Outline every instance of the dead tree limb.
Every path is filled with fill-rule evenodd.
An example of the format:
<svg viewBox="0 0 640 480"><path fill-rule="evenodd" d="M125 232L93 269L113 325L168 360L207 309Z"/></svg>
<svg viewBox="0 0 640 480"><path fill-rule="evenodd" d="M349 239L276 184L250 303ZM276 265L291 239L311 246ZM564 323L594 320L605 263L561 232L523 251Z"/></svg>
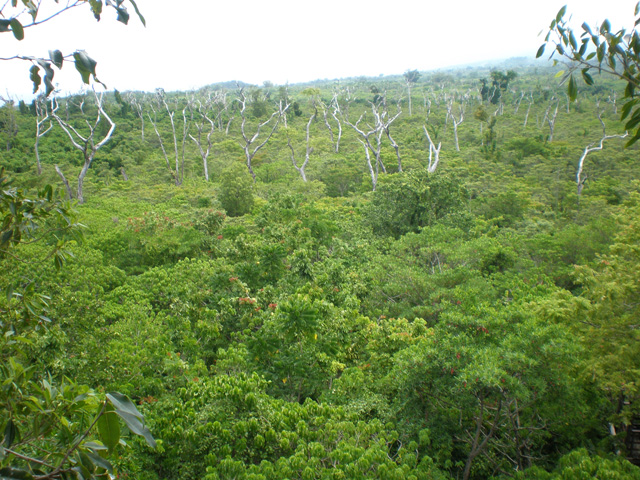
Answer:
<svg viewBox="0 0 640 480"><path fill-rule="evenodd" d="M84 119L88 130L88 134L83 134L68 122L60 118L56 113L52 113L53 117L58 123L70 139L73 146L82 153L84 162L81 170L78 176L78 182L76 196L79 203L84 203L83 186L84 179L97 152L101 148L111 139L116 126L103 108L103 92L99 95L93 90L94 97L98 111L95 122L89 122L85 114ZM96 143L95 138L100 121L104 117L110 126L108 131L102 139ZM84 116L83 108L84 104L84 99L80 105L80 109Z"/></svg>
<svg viewBox="0 0 640 480"><path fill-rule="evenodd" d="M588 176L584 175L583 174L584 163L588 154L594 151L598 151L603 149L604 143L607 140L615 138L624 138L628 136L628 132L616 135L606 135L606 128L602 117L603 111L599 110L599 104L597 105L598 111L598 119L602 127L602 136L599 141L595 141L589 144L584 150L578 162L578 167L576 175L577 193L580 196Z"/></svg>

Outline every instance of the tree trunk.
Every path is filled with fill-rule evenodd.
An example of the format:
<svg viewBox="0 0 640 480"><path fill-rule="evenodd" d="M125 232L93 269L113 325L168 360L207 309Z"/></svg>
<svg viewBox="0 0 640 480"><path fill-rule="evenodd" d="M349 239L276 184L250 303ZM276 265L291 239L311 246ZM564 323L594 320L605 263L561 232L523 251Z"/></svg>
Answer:
<svg viewBox="0 0 640 480"><path fill-rule="evenodd" d="M55 170L62 180L63 184L64 184L67 195L67 199L71 200L73 197L72 191L70 187L69 183L61 170L58 166L59 165L55 165Z"/></svg>

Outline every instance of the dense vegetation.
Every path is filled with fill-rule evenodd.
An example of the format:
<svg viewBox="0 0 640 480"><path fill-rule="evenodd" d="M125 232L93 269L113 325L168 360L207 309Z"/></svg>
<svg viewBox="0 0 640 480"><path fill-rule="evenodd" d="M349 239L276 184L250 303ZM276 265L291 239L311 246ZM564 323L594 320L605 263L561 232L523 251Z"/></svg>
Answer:
<svg viewBox="0 0 640 480"><path fill-rule="evenodd" d="M605 135L624 134L617 103L626 85L597 75L592 85L580 86L573 104L564 94L553 67L519 61L490 70L474 69L285 86L214 85L196 92L108 93L101 108L117 126L111 139L95 153L84 181L84 203L71 206L60 198L78 193L73 185L86 161L56 120L38 140L41 175L34 150L37 122L55 110L61 121L85 135L93 128L96 145L110 130L92 94L0 107L1 161L16 190L3 182L1 276L2 377L0 426L5 433L0 466L47 470L7 451L48 460L46 451L75 441L90 423L104 392L119 392L134 400L157 444L135 424L127 429L141 434L107 446L119 477L140 479L425 478L640 478L640 470L626 460L625 432L639 409L640 192L638 147L613 138L579 159ZM84 478L101 471L105 425L69 461ZM52 192L45 184L63 185L54 165L71 182L68 191ZM17 221L24 238L13 233Z"/></svg>

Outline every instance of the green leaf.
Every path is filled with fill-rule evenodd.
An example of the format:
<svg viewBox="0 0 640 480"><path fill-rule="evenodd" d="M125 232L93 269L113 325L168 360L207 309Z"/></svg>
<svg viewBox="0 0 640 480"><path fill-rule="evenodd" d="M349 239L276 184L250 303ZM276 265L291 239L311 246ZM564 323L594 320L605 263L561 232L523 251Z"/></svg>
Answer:
<svg viewBox="0 0 640 480"><path fill-rule="evenodd" d="M118 15L117 16L117 21L118 21L127 25L129 20L130 16L127 11L126 8L119 6L121 7L116 7Z"/></svg>
<svg viewBox="0 0 640 480"><path fill-rule="evenodd" d="M94 465L107 471L111 474L113 471L113 467L111 463L97 454L92 452L86 452L86 455L90 458Z"/></svg>
<svg viewBox="0 0 640 480"><path fill-rule="evenodd" d="M5 428L4 437L2 444L3 448L10 448L13 443L18 436L19 438L19 434L17 426L14 423L12 419L9 419Z"/></svg>
<svg viewBox="0 0 640 480"><path fill-rule="evenodd" d="M80 451L78 451L78 455L80 462L83 467L87 469L87 471L91 473L95 471L95 466L93 462L86 452Z"/></svg>
<svg viewBox="0 0 640 480"><path fill-rule="evenodd" d="M150 447L155 448L156 446L156 442L151 433L149 429L145 426L143 424L139 418L128 413L124 412L117 412L118 414L123 420L132 433L139 435L144 437Z"/></svg>
<svg viewBox="0 0 640 480"><path fill-rule="evenodd" d="M536 58L540 58L544 53L546 44L544 44L540 46L536 54Z"/></svg>
<svg viewBox="0 0 640 480"><path fill-rule="evenodd" d="M100 439L109 450L111 452L119 442L120 436L120 426L117 415L111 405L108 405L105 412L98 420L97 426Z"/></svg>
<svg viewBox="0 0 640 480"><path fill-rule="evenodd" d="M604 56L606 52L606 43L602 43L597 49L596 53L597 57L599 63L602 63Z"/></svg>
<svg viewBox="0 0 640 480"><path fill-rule="evenodd" d="M127 413L141 419L143 418L143 415L139 412L135 406L127 396L116 392L111 392L106 395L107 398L113 406L118 414L121 412Z"/></svg>
<svg viewBox="0 0 640 480"><path fill-rule="evenodd" d="M11 20L4 19L0 19L0 32L7 32L9 31L9 27L11 23Z"/></svg>
<svg viewBox="0 0 640 480"><path fill-rule="evenodd" d="M54 265L56 269L56 271L61 271L63 267L64 263L64 260L59 256L61 255L56 254L54 257Z"/></svg>
<svg viewBox="0 0 640 480"><path fill-rule="evenodd" d="M607 19L606 18L602 24L600 29L602 33L606 33L610 32L611 26L610 21Z"/></svg>
<svg viewBox="0 0 640 480"><path fill-rule="evenodd" d="M594 83L592 76L588 73L589 68L585 68L581 70L583 78L583 79L587 85L593 85Z"/></svg>
<svg viewBox="0 0 640 480"><path fill-rule="evenodd" d="M630 118L625 125L626 130L634 130L639 124L640 126L640 110L635 110Z"/></svg>
<svg viewBox="0 0 640 480"><path fill-rule="evenodd" d="M570 31L569 37L569 41L573 50L577 50L577 42L575 37L573 31Z"/></svg>
<svg viewBox="0 0 640 480"><path fill-rule="evenodd" d="M586 51L588 44L588 40L586 39L582 41L582 44L578 52L579 57L582 58L586 52Z"/></svg>
<svg viewBox="0 0 640 480"><path fill-rule="evenodd" d="M39 7L31 0L22 0L22 2L28 10L30 15L31 15L33 20L34 22L36 18L38 13L38 9Z"/></svg>
<svg viewBox="0 0 640 480"><path fill-rule="evenodd" d="M90 449L94 452L99 451L104 451L109 449L104 445L100 443L94 442L86 442L83 446Z"/></svg>
<svg viewBox="0 0 640 480"><path fill-rule="evenodd" d="M101 0L89 0L89 2L90 6L95 18L99 21L100 20L100 16L102 12L103 6L103 4Z"/></svg>
<svg viewBox="0 0 640 480"><path fill-rule="evenodd" d="M636 143L640 138L640 128L636 133L625 145L625 147L629 147Z"/></svg>
<svg viewBox="0 0 640 480"><path fill-rule="evenodd" d="M55 89L52 82L55 73L50 63L43 59L39 59L38 63L45 71L45 75L44 79L46 90L45 96L49 96L51 92Z"/></svg>
<svg viewBox="0 0 640 480"><path fill-rule="evenodd" d="M577 85L575 79L571 74L569 78L568 90L568 94L570 98L571 101L574 101L577 97Z"/></svg>
<svg viewBox="0 0 640 480"><path fill-rule="evenodd" d="M146 23L145 19L142 15L135 1L134 0L130 0L130 1L133 6L135 11L143 25L146 27Z"/></svg>
<svg viewBox="0 0 640 480"><path fill-rule="evenodd" d="M591 29L589 25L585 22L582 24L582 28L590 35L593 36L592 30Z"/></svg>
<svg viewBox="0 0 640 480"><path fill-rule="evenodd" d="M567 10L567 6L565 4L558 12L555 19L556 23L560 23Z"/></svg>
<svg viewBox="0 0 640 480"><path fill-rule="evenodd" d="M634 106L638 104L640 101L640 99L634 99L625 103L622 108L621 115L621 120L625 119L629 114Z"/></svg>
<svg viewBox="0 0 640 480"><path fill-rule="evenodd" d="M61 69L63 65L63 62L64 58L62 52L59 50L49 50L49 56L52 63L59 69Z"/></svg>
<svg viewBox="0 0 640 480"><path fill-rule="evenodd" d="M9 242L13 235L13 231L14 232L12 229L4 232L0 238L0 245L3 245Z"/></svg>
<svg viewBox="0 0 640 480"><path fill-rule="evenodd" d="M33 476L28 471L11 467L6 467L1 469L0 470L0 480L33 480Z"/></svg>
<svg viewBox="0 0 640 480"><path fill-rule="evenodd" d="M156 443L149 429L143 425L142 421L143 417L142 415L128 397L117 392L113 392L106 395L108 400L109 400L115 409L115 412L122 418L129 429L135 434L143 436L152 448L156 448Z"/></svg>
<svg viewBox="0 0 640 480"><path fill-rule="evenodd" d="M565 71L563 70L558 71L555 75L554 78L558 78L564 75Z"/></svg>
<svg viewBox="0 0 640 480"><path fill-rule="evenodd" d="M95 69L97 62L87 55L85 51L76 51L73 55L75 62L75 66L77 70L80 74L84 83L89 84L90 77L93 76L95 80Z"/></svg>
<svg viewBox="0 0 640 480"><path fill-rule="evenodd" d="M10 20L10 22L11 28L15 38L18 40L23 40L24 38L24 29L21 23L15 18L14 18Z"/></svg>

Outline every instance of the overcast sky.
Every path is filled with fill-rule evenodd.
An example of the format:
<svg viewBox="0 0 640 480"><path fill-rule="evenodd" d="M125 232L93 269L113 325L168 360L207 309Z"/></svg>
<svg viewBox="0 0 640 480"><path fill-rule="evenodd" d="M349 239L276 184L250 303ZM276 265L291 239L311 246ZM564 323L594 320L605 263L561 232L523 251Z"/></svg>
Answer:
<svg viewBox="0 0 640 480"><path fill-rule="evenodd" d="M95 21L87 5L66 13L45 24L25 30L25 39L19 43L10 33L0 33L0 58L16 55L47 56L48 49L59 49L67 54L81 48L98 61L97 75L110 89L129 90L186 90L221 81L238 80L258 84L268 80L278 84L365 75L400 74L409 69L430 70L468 63L519 56L533 56L543 39L537 35L546 28L564 3L579 26L584 20L594 25L608 17L614 27L632 27L636 0L482 0L323 0L319 2L291 0L136 0L148 24L145 29L130 7L131 18L128 27L115 21L115 12L105 8L101 22ZM29 62L0 60L0 96L30 99ZM54 78L62 94L80 91L83 83L69 62ZM27 24L28 16L20 17Z"/></svg>

